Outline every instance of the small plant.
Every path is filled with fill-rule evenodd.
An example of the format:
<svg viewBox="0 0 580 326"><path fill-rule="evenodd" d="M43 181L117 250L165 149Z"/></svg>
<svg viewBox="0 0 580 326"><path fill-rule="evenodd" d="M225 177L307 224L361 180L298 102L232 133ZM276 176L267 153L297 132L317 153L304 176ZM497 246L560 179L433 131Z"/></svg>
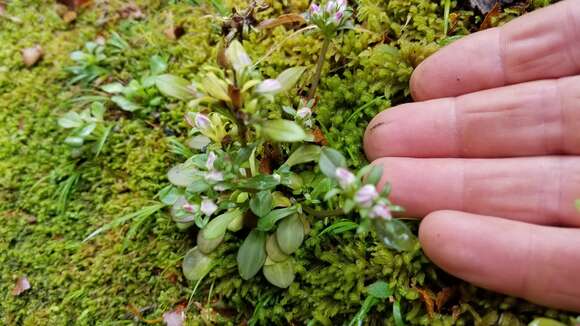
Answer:
<svg viewBox="0 0 580 326"><path fill-rule="evenodd" d="M75 65L64 69L75 76L68 83L70 84L76 84L78 83L89 84L107 76L109 72L107 60L107 51L111 54L118 54L129 47L126 41L116 33L113 33L108 42L101 38L95 42L91 41L86 43L83 50L74 51L70 54L70 58L75 62Z"/></svg>
<svg viewBox="0 0 580 326"><path fill-rule="evenodd" d="M71 130L63 142L73 148L72 157L80 157L84 152L89 151L98 156L102 150L110 133L113 126L105 122L104 117L106 109L102 102L96 101L89 105L91 106L78 113L74 111L68 111L65 115L58 119L58 123L60 127Z"/></svg>
<svg viewBox="0 0 580 326"><path fill-rule="evenodd" d="M415 243L414 237L404 223L391 217L391 211L402 210L388 201L388 187L379 193L375 187L381 177L381 169L366 167L354 174L348 170L345 158L336 150L314 144L312 110L315 101L298 100L298 109L287 106L282 109L274 102L277 96L291 91L305 69L301 67L288 68L275 79L265 79L255 70L249 57L239 42L233 41L224 53L226 65L223 70L209 67L197 82L191 83L174 75L160 75L155 83L163 94L181 100L188 100L192 110L185 117L191 128L188 145L193 154L186 161L175 166L167 173L171 184L159 193L160 200L171 207L171 215L181 230L194 226L200 229L197 238L197 246L187 253L183 263L184 273L188 279L199 282L217 262L210 254L224 241L227 232L237 232L251 224L249 233L238 250L237 259L239 273L244 280L252 279L260 270L270 283L282 288L290 286L294 279L293 254L298 250L309 232L309 221L317 217L336 216L347 217L357 213L362 219L357 231L365 235L373 225L385 244L396 250L411 250ZM183 156L188 151L173 142L172 148Z"/></svg>
<svg viewBox="0 0 580 326"><path fill-rule="evenodd" d="M150 73L139 79L133 79L126 85L117 82L104 85L100 88L107 93L112 94L111 101L115 103L118 107L125 111L132 112L151 108L158 107L162 104L163 99L155 86L156 77L164 72L167 68L167 63L165 59L159 56L152 56L150 59Z"/></svg>

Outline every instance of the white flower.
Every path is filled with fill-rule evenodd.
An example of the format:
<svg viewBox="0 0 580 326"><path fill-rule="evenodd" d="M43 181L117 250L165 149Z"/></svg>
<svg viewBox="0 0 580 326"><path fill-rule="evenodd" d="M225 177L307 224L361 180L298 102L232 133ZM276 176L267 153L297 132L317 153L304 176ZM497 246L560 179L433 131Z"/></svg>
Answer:
<svg viewBox="0 0 580 326"><path fill-rule="evenodd" d="M210 128L211 128L211 122L207 116L203 114L199 113L197 113L194 120L195 124L196 127L201 130L206 130Z"/></svg>
<svg viewBox="0 0 580 326"><path fill-rule="evenodd" d="M216 204L210 199L206 199L203 199L201 204L201 208L200 208L202 213L208 216L211 216L218 208Z"/></svg>
<svg viewBox="0 0 580 326"><path fill-rule="evenodd" d="M283 88L282 84L278 80L274 79L266 79L256 86L255 91L256 93L261 94L271 94L273 95L279 93Z"/></svg>
<svg viewBox="0 0 580 326"><path fill-rule="evenodd" d="M208 155L207 161L206 162L206 166L207 170L214 170L214 163L217 158L216 154L214 152L210 152Z"/></svg>
<svg viewBox="0 0 580 326"><path fill-rule="evenodd" d="M222 173L218 171L210 171L205 175L205 179L208 181L219 182L224 180L224 178L223 173Z"/></svg>
<svg viewBox="0 0 580 326"><path fill-rule="evenodd" d="M386 220L390 220L392 217L390 210L388 206L384 204L376 204L372 209L370 213L370 217L373 218L381 218Z"/></svg>
<svg viewBox="0 0 580 326"><path fill-rule="evenodd" d="M335 174L339 184L344 190L354 183L355 179L355 176L348 169L340 167L341 168L337 168Z"/></svg>
<svg viewBox="0 0 580 326"><path fill-rule="evenodd" d="M379 195L374 185L369 184L364 186L355 194L355 200L360 206L365 207L370 207L378 196Z"/></svg>
<svg viewBox="0 0 580 326"><path fill-rule="evenodd" d="M312 113L311 109L307 107L304 107L298 110L297 111L296 115L302 119L304 119L310 116Z"/></svg>

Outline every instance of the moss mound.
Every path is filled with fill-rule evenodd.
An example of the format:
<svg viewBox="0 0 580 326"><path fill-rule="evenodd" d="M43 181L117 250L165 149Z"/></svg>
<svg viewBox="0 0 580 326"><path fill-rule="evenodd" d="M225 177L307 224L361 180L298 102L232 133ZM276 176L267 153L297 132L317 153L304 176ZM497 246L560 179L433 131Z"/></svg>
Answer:
<svg viewBox="0 0 580 326"><path fill-rule="evenodd" d="M0 75L0 297L0 321L7 325L112 325L162 321L162 314L191 299L186 321L192 324L285 324L334 325L350 320L359 310L367 294L366 285L384 279L394 291L407 324L438 325L518 325L542 315L570 322L569 315L477 289L445 274L430 263L419 250L403 255L392 252L368 238L346 233L336 236L317 236L331 221L313 220L311 235L296 255L298 277L288 290L275 289L260 276L243 282L237 274L235 255L240 239L231 238L219 250L220 261L192 297L193 287L181 274L181 261L186 251L194 245L195 235L179 231L164 211L108 231L88 242L81 241L95 229L147 205L167 183L166 171L177 159L169 150L168 136L184 137L187 130L182 118L187 108L171 103L139 113L127 113L111 105L106 119L115 122L111 134L98 157L72 157L70 148L63 142L67 134L56 123L61 115L82 105L82 97L99 95L98 82L138 79L149 69L149 60L154 54L169 59L169 73L192 79L206 63L214 63L223 31L214 6L191 1L142 0L129 3L121 0L95 1L77 10L77 19L67 22L67 8L52 1L0 0L0 7ZM451 38L443 37L445 1L411 0L359 1L355 7L360 28L345 33L334 41L323 69L317 116L329 145L343 150L354 168L365 163L360 144L366 124L378 111L409 100L408 81L415 66ZM244 43L253 59L262 58L263 75L272 76L293 65L315 66L322 42L311 34L294 34L293 28L281 26L270 30L247 33ZM95 39L113 39L118 35L128 46L106 52L106 59L99 64L103 71L96 81L71 85L72 75L64 69L74 64L69 55ZM453 1L450 35L463 35L476 31L483 18ZM272 1L269 8L259 13L258 20L306 11L308 0ZM366 319L369 324L394 324L390 302L378 304ZM21 50L39 44L45 55L35 66L27 67L22 63ZM11 294L16 278L26 275L32 288L18 296ZM500 24L524 12L516 6L493 18L493 24ZM177 40L167 35L175 26L185 31ZM225 3L226 8L247 3ZM277 44L280 48L265 56Z"/></svg>

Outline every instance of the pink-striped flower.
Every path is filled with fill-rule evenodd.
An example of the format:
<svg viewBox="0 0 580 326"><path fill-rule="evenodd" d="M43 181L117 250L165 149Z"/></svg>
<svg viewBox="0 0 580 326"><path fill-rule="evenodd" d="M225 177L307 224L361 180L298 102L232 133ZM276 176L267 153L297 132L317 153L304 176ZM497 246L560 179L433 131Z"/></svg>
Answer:
<svg viewBox="0 0 580 326"><path fill-rule="evenodd" d="M206 199L208 198L202 200L201 207L200 209L202 213L208 216L211 216L218 208L216 204L210 199Z"/></svg>
<svg viewBox="0 0 580 326"><path fill-rule="evenodd" d="M352 185L353 184L355 180L355 176L348 169L340 167L336 169L336 177L338 182L341 187L341 188L345 189Z"/></svg>
<svg viewBox="0 0 580 326"><path fill-rule="evenodd" d="M371 218L379 218L387 220L390 220L392 217L390 210L388 206L384 204L376 204L372 209L370 215Z"/></svg>
<svg viewBox="0 0 580 326"><path fill-rule="evenodd" d="M378 198L379 195L374 185L368 184L359 189L359 190L355 195L355 200L360 206L365 207L371 207L376 198Z"/></svg>
<svg viewBox="0 0 580 326"><path fill-rule="evenodd" d="M201 130L206 130L210 128L211 128L211 122L207 116L203 114L199 113L197 113L194 121L196 127Z"/></svg>
<svg viewBox="0 0 580 326"><path fill-rule="evenodd" d="M210 171L214 169L214 163L217 158L216 154L214 152L210 152L208 155L207 161L206 162L206 166L207 170L211 170Z"/></svg>

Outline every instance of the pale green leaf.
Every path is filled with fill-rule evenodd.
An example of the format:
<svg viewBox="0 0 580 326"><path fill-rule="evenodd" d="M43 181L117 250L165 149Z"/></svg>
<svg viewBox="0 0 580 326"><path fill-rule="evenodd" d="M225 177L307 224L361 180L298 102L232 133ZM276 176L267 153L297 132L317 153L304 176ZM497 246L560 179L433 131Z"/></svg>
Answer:
<svg viewBox="0 0 580 326"><path fill-rule="evenodd" d="M253 230L249 234L239 249L237 256L238 271L243 279L248 280L255 276L263 265L266 259L266 251L265 249L266 235L263 231Z"/></svg>

